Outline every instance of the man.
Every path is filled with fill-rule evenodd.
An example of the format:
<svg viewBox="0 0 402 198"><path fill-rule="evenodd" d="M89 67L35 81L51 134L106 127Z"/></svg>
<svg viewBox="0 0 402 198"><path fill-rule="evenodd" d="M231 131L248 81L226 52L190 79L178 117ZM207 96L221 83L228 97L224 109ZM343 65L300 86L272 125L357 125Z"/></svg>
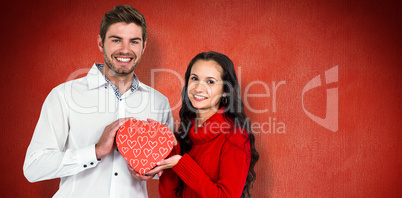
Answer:
<svg viewBox="0 0 402 198"><path fill-rule="evenodd" d="M30 144L28 148L23 168L25 177L31 182L57 178L61 178L60 187L54 197L98 197L114 197L118 198L131 197L147 197L146 181L153 176L138 175L126 162L114 145L114 141L117 130L130 117L142 120L153 119L173 128L173 120L167 98L160 93L140 82L134 72L146 47L147 40L147 29L145 19L137 10L130 6L115 6L112 10L106 13L101 21L100 34L98 40L98 46L104 57L104 64L95 63L86 77L63 83L52 90L44 102L41 113Z"/></svg>

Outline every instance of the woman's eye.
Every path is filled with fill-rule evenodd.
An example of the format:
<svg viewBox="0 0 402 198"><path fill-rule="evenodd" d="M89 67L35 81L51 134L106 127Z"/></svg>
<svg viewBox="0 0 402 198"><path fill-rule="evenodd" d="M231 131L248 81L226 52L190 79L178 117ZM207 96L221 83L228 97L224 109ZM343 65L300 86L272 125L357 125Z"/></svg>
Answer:
<svg viewBox="0 0 402 198"><path fill-rule="evenodd" d="M193 81L197 81L199 79L196 77L191 77L192 82Z"/></svg>
<svg viewBox="0 0 402 198"><path fill-rule="evenodd" d="M210 84L214 84L216 83L212 80L208 80L207 83Z"/></svg>

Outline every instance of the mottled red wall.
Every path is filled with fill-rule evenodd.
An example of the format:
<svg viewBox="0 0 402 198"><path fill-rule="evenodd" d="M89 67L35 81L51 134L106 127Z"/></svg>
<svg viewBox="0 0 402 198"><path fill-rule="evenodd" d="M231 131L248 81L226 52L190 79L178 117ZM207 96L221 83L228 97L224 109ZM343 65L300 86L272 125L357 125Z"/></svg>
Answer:
<svg viewBox="0 0 402 198"><path fill-rule="evenodd" d="M256 166L257 178L253 191L254 197L397 197L401 195L401 76L401 4L397 1L343 1L284 1L276 0L224 1L218 0L169 2L164 0L150 1L50 1L38 1L16 0L1 3L1 70L2 109L1 118L1 159L2 179L0 184L2 197L51 197L58 188L58 179L30 184L23 176L22 165L43 101L53 87L88 70L94 62L102 62L103 58L96 46L96 42L100 21L104 13L116 4L131 4L146 16L149 29L148 47L136 72L142 81L155 87L170 99L174 117L178 119L178 105L181 88L181 78L190 59L199 52L212 50L224 53L234 61L242 86L248 115L255 127L257 148L260 153L260 160ZM327 116L337 115L327 123L338 128L335 133L310 119L304 110L324 119L326 114L327 99L334 102L331 107L339 106ZM317 75L322 85L302 95L304 86ZM149 183L150 197L157 197L157 180ZM337 95L327 97L326 90L338 90ZM335 67L333 74L325 76L325 71ZM332 84L325 82L334 76Z"/></svg>

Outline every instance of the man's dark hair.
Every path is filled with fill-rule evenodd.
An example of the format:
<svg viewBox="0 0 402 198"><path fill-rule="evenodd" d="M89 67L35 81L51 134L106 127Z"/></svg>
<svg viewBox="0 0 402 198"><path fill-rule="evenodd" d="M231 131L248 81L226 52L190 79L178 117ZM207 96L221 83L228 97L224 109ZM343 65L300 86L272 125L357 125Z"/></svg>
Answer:
<svg viewBox="0 0 402 198"><path fill-rule="evenodd" d="M102 44L103 44L105 39L106 33L109 27L115 23L124 22L128 24L130 23L134 23L142 28L142 37L144 45L147 38L147 29L146 22L144 16L131 6L127 5L117 5L111 10L105 13L105 14L102 19L100 26L100 36L102 40Z"/></svg>

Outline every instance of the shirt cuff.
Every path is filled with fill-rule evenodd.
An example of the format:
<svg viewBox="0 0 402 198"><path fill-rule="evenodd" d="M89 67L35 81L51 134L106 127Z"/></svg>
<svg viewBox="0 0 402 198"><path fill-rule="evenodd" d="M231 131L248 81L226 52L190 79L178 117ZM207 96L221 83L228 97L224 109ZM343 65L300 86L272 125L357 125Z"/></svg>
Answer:
<svg viewBox="0 0 402 198"><path fill-rule="evenodd" d="M90 145L90 146L82 148L76 151L78 163L79 162L83 168L91 168L96 166L99 162L96 157L95 146L96 145Z"/></svg>

